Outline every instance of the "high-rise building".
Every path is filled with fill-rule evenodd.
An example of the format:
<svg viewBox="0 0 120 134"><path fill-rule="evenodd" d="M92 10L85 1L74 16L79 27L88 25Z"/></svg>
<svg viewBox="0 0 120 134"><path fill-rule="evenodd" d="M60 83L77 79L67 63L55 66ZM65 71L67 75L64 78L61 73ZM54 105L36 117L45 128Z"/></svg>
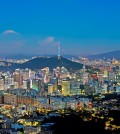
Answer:
<svg viewBox="0 0 120 134"><path fill-rule="evenodd" d="M14 85L14 78L10 77L8 79L8 85Z"/></svg>
<svg viewBox="0 0 120 134"><path fill-rule="evenodd" d="M33 79L32 82L32 88L38 91L41 89L41 80L39 79Z"/></svg>
<svg viewBox="0 0 120 134"><path fill-rule="evenodd" d="M62 80L61 84L62 88L62 94L66 96L66 95L70 95L70 81L65 79L66 80Z"/></svg>
<svg viewBox="0 0 120 134"><path fill-rule="evenodd" d="M0 80L0 90L4 90L4 81L1 77Z"/></svg>
<svg viewBox="0 0 120 134"><path fill-rule="evenodd" d="M27 80L27 89L29 90L31 87L31 80Z"/></svg>
<svg viewBox="0 0 120 134"><path fill-rule="evenodd" d="M106 83L103 85L103 89L105 93L107 93L108 85Z"/></svg>
<svg viewBox="0 0 120 134"><path fill-rule="evenodd" d="M103 76L104 77L108 77L108 72L109 71L105 70Z"/></svg>
<svg viewBox="0 0 120 134"><path fill-rule="evenodd" d="M48 94L52 94L53 92L53 88L54 90L53 84L48 84Z"/></svg>
<svg viewBox="0 0 120 134"><path fill-rule="evenodd" d="M23 72L23 80L25 80L29 79L30 75L30 71L27 67Z"/></svg>
<svg viewBox="0 0 120 134"><path fill-rule="evenodd" d="M32 79L35 79L35 71L30 71L30 75L29 73L30 76L28 76Z"/></svg>
<svg viewBox="0 0 120 134"><path fill-rule="evenodd" d="M0 104L4 103L3 102L3 96L4 95L0 94Z"/></svg>
<svg viewBox="0 0 120 134"><path fill-rule="evenodd" d="M16 69L14 75L14 81L17 82L18 82L18 88L21 88L23 84L23 77L22 73L20 69Z"/></svg>
<svg viewBox="0 0 120 134"><path fill-rule="evenodd" d="M23 89L27 89L27 80L23 80Z"/></svg>

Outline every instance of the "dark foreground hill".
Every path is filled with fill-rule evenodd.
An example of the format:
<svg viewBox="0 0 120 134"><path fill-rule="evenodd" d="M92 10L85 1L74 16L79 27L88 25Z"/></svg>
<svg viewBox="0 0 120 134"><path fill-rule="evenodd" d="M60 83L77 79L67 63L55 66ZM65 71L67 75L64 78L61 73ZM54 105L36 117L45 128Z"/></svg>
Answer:
<svg viewBox="0 0 120 134"><path fill-rule="evenodd" d="M80 63L73 62L67 59L62 57L59 59L56 57L52 57L48 58L44 57L39 57L41 58L36 58L29 61L21 65L20 64L20 68L24 68L37 69L41 69L47 67L49 67L51 71L53 68L59 67L57 66L61 67L63 66L67 68L68 70L73 69L77 70L82 68L83 66L83 64L78 64Z"/></svg>

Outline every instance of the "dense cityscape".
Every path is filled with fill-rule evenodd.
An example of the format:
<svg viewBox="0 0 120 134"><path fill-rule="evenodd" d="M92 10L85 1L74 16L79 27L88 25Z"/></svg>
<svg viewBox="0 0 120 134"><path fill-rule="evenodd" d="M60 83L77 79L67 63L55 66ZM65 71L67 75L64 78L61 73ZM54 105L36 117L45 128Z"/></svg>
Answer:
<svg viewBox="0 0 120 134"><path fill-rule="evenodd" d="M0 0L0 80L0 134L120 134L120 0L38 0Z"/></svg>
<svg viewBox="0 0 120 134"><path fill-rule="evenodd" d="M109 60L95 60L89 61L89 59L84 58L80 58L76 60L72 58L72 63L79 62L82 66L82 68L75 70L66 69L64 66L53 68L52 72L48 67L32 70L28 68L23 69L19 68L12 70L1 70L0 75L0 111L1 115L0 120L0 133L13 133L38 134L38 133L42 134L51 133L49 134L60 133L66 133L70 130L69 126L73 127L74 131L76 134L83 130L89 129L93 133L98 131L101 133L105 133L120 132L120 121L118 117L120 110L120 71L119 64L120 66L120 61L115 59ZM64 128L66 120L70 120L71 124L68 126L66 126L66 131L59 126L61 122ZM58 50L58 60L62 60L59 48ZM89 125L93 122L93 126ZM74 124L77 126L74 129ZM10 66L8 63L6 66ZM93 128L95 124L96 128ZM88 69L88 65L90 66ZM79 130L80 126L81 130ZM25 61L28 62L29 60ZM0 65L3 66L3 64Z"/></svg>

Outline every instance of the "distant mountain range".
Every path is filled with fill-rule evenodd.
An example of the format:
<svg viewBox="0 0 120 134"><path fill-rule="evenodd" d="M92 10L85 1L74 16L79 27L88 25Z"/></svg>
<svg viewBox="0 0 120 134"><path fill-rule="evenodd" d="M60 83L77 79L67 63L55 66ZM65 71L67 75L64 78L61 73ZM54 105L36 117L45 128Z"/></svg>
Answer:
<svg viewBox="0 0 120 134"><path fill-rule="evenodd" d="M6 67L0 67L2 69L7 70L5 69L9 70L13 70L17 68L26 69L24 68L37 69L41 69L47 67L51 68L49 69L52 70L57 67L59 66L60 67L64 66L65 67L69 70L77 70L82 69L83 66L84 65L79 63L73 62L72 61L62 57L61 57L59 60L57 56L53 56L55 57L46 58L48 57L40 57L32 59L22 64L12 64L12 66ZM88 66L87 68L89 68Z"/></svg>
<svg viewBox="0 0 120 134"><path fill-rule="evenodd" d="M102 53L100 54L87 56L88 58L95 59L105 59L103 58L107 59L111 59L115 58L116 59L120 59L120 50L116 50L118 51L106 52L108 53Z"/></svg>
<svg viewBox="0 0 120 134"><path fill-rule="evenodd" d="M21 54L17 54L3 55L1 53L0 58L3 59L12 59L17 60L26 59L30 59L34 56L36 55ZM36 56L38 56L37 54Z"/></svg>
<svg viewBox="0 0 120 134"><path fill-rule="evenodd" d="M87 57L93 59L104 59L102 58L110 59L117 58L115 59L120 59L120 50L115 51L109 52L93 55L87 55L89 56L81 55L71 55L73 54L69 55L71 54L62 55L62 57L66 58L71 60L72 58L79 59L79 57ZM49 57L47 56L51 57L55 57L55 55L49 54L37 55L39 54L9 54L11 55L4 54L0 54L0 59L13 59L17 60L24 59L31 59L31 58L36 56L37 57L41 56L44 57Z"/></svg>
<svg viewBox="0 0 120 134"><path fill-rule="evenodd" d="M12 59L16 60L27 59L31 59L31 58L36 56L37 57L41 56L44 57L49 57L47 56L52 57L57 55L54 55L50 54L52 55L48 54L39 55L37 54L15 54L5 55L1 54L0 57L2 59ZM68 59L72 59L74 56L74 58L78 58L80 56L72 55L63 55L65 56L61 55L64 57Z"/></svg>

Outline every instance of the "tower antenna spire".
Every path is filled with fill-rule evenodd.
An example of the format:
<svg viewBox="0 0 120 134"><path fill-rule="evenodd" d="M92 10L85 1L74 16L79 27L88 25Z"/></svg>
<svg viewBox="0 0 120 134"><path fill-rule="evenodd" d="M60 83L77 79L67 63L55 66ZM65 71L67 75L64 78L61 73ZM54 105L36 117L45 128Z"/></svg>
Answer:
<svg viewBox="0 0 120 134"><path fill-rule="evenodd" d="M60 43L58 43L58 59L62 58L61 57L60 45Z"/></svg>

